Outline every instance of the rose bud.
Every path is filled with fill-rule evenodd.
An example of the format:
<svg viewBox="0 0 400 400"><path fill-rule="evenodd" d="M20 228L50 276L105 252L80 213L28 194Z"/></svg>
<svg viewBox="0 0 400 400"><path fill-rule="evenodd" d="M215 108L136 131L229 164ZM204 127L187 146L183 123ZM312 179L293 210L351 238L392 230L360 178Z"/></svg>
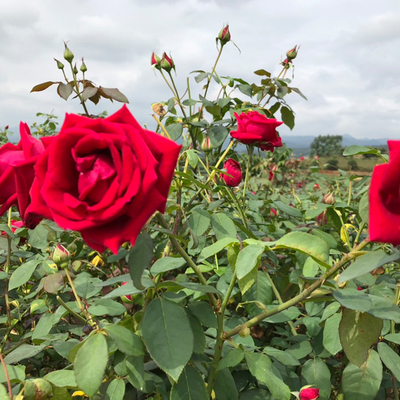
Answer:
<svg viewBox="0 0 400 400"><path fill-rule="evenodd" d="M229 24L222 29L221 30L218 35L217 40L219 40L222 46L223 46L231 40L231 35L229 29Z"/></svg>
<svg viewBox="0 0 400 400"><path fill-rule="evenodd" d="M65 48L64 55L64 59L70 63L72 62L74 58L74 54L72 52L68 47L66 43L64 41Z"/></svg>
<svg viewBox="0 0 400 400"><path fill-rule="evenodd" d="M9 125L6 125L5 128L5 130L8 130L9 129Z"/></svg>
<svg viewBox="0 0 400 400"><path fill-rule="evenodd" d="M161 59L153 52L151 56L151 66L157 68L157 69L161 69Z"/></svg>
<svg viewBox="0 0 400 400"><path fill-rule="evenodd" d="M54 58L54 60L55 60L57 64L57 68L62 70L63 68L64 70L64 64L58 60Z"/></svg>
<svg viewBox="0 0 400 400"><path fill-rule="evenodd" d="M61 244L57 243L52 255L52 259L56 265L58 265L63 268L67 268L69 263L70 258L70 254L68 250L63 246Z"/></svg>
<svg viewBox="0 0 400 400"><path fill-rule="evenodd" d="M201 145L201 149L205 152L210 152L213 148L210 138L207 136L206 136L203 141Z"/></svg>
<svg viewBox="0 0 400 400"><path fill-rule="evenodd" d="M304 156L301 156L300 159L300 161L304 161L305 157L304 159Z"/></svg>
<svg viewBox="0 0 400 400"><path fill-rule="evenodd" d="M272 181L274 178L274 173L271 171L269 171L269 179L268 177L269 181Z"/></svg>
<svg viewBox="0 0 400 400"><path fill-rule="evenodd" d="M87 69L85 62L84 64L84 58L82 58L82 63L80 69L80 71L84 73L85 71L86 73Z"/></svg>
<svg viewBox="0 0 400 400"><path fill-rule="evenodd" d="M313 190L317 190L320 189L320 185L317 183L315 183L313 188L315 189Z"/></svg>
<svg viewBox="0 0 400 400"><path fill-rule="evenodd" d="M225 182L229 187L235 187L239 185L242 180L242 174L240 164L235 160L230 158L224 163L224 167L226 171L230 176L221 173L220 176Z"/></svg>
<svg viewBox="0 0 400 400"><path fill-rule="evenodd" d="M172 70L170 69L175 69L175 65L173 60L171 56L170 58L164 51L160 64L162 69L167 70L165 71L169 72Z"/></svg>
<svg viewBox="0 0 400 400"><path fill-rule="evenodd" d="M295 59L298 53L297 44L295 47L290 50L286 53L287 58L289 61Z"/></svg>
<svg viewBox="0 0 400 400"><path fill-rule="evenodd" d="M76 62L73 68L73 72L75 75L78 74L78 70L76 64Z"/></svg>
<svg viewBox="0 0 400 400"><path fill-rule="evenodd" d="M310 388L306 388L300 391L300 400L315 400L320 398L319 393L319 389L317 388L312 388L308 387Z"/></svg>
<svg viewBox="0 0 400 400"><path fill-rule="evenodd" d="M123 295L122 297L121 295L121 300L125 303L132 303L132 295ZM125 285L129 282L124 282L120 285L123 286Z"/></svg>
<svg viewBox="0 0 400 400"><path fill-rule="evenodd" d="M277 210L273 208L270 209L270 214L269 214L271 218L276 217L278 214Z"/></svg>
<svg viewBox="0 0 400 400"><path fill-rule="evenodd" d="M46 380L42 378L36 379L30 379L25 382L24 387L24 400L45 400L49 399L53 397L53 391L51 383Z"/></svg>
<svg viewBox="0 0 400 400"><path fill-rule="evenodd" d="M318 226L321 226L326 224L327 222L327 217L326 210L323 211L323 212L316 217L316 221Z"/></svg>
<svg viewBox="0 0 400 400"><path fill-rule="evenodd" d="M322 200L322 203L327 204L335 204L336 200L333 194L334 193L329 193L325 195Z"/></svg>

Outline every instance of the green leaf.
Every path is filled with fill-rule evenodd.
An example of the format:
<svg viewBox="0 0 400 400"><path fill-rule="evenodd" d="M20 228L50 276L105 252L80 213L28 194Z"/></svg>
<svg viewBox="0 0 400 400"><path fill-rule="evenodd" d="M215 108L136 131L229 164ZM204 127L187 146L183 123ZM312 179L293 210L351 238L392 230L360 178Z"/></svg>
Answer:
<svg viewBox="0 0 400 400"><path fill-rule="evenodd" d="M315 358L307 361L303 365L301 374L308 384L320 389L320 400L326 400L330 398L331 388L331 375L329 369L325 363L319 358ZM354 397L350 399L355 399Z"/></svg>
<svg viewBox="0 0 400 400"><path fill-rule="evenodd" d="M247 302L250 301L259 301L264 305L268 305L272 303L273 299L273 293L272 289L271 284L266 274L262 271L258 271L256 280L254 284L248 290L243 297L243 301ZM260 313L260 310L255 303L251 303L245 306L250 316L253 317Z"/></svg>
<svg viewBox="0 0 400 400"><path fill-rule="evenodd" d="M31 277L36 268L41 262L40 260L30 260L20 266L15 270L11 276L9 283L9 290L15 289L15 288L19 287L27 282Z"/></svg>
<svg viewBox="0 0 400 400"><path fill-rule="evenodd" d="M128 375L128 381L137 389L142 391L145 385L144 358L143 356L127 356L125 359L125 365Z"/></svg>
<svg viewBox="0 0 400 400"><path fill-rule="evenodd" d="M7 370L11 383L23 382L25 379L25 370L26 366L24 365L18 365L14 366L10 365L7 365ZM0 383L6 383L7 381L5 374L4 368L0 368Z"/></svg>
<svg viewBox="0 0 400 400"><path fill-rule="evenodd" d="M296 250L308 255L312 257L316 261L324 267L329 268L329 247L327 243L323 240L313 235L307 233L295 231L287 234L280 239L276 243L276 248L286 248Z"/></svg>
<svg viewBox="0 0 400 400"><path fill-rule="evenodd" d="M338 352L342 350L342 347L339 336L339 325L342 317L340 313L337 313L328 318L325 323L323 334L323 347L333 355L337 354Z"/></svg>
<svg viewBox="0 0 400 400"><path fill-rule="evenodd" d="M274 374L273 370L273 366L271 361L268 356L260 353L246 353L245 356L248 366L250 372L257 380L266 385L276 400L289 400L291 396L290 390L288 386L280 379Z"/></svg>
<svg viewBox="0 0 400 400"><path fill-rule="evenodd" d="M272 347L263 347L263 352L269 356L274 358L282 364L286 366L296 366L300 365L300 363L298 359L290 353L285 351L280 350Z"/></svg>
<svg viewBox="0 0 400 400"><path fill-rule="evenodd" d="M36 226L34 230L29 230L28 233L28 240L29 244L35 248L41 249L43 250L47 248L48 246L48 237L49 231L43 223L40 223L40 224Z"/></svg>
<svg viewBox="0 0 400 400"><path fill-rule="evenodd" d="M173 385L170 396L170 400L207 400L208 398L206 388L203 379L199 373L196 369L190 366L186 366L181 375L177 383Z"/></svg>
<svg viewBox="0 0 400 400"><path fill-rule="evenodd" d="M142 232L138 237L135 242L135 246L130 250L128 258L128 264L129 270L133 283L136 288L142 290L146 288L142 284L141 279L143 272L150 264L154 256L153 252L154 246L153 242L150 236L147 232Z"/></svg>
<svg viewBox="0 0 400 400"><path fill-rule="evenodd" d="M104 327L105 330L111 338L115 343L120 351L128 355L137 356L144 355L144 347L141 339L134 333L128 329L123 326L113 324L115 325L108 325Z"/></svg>
<svg viewBox="0 0 400 400"><path fill-rule="evenodd" d="M390 299L377 296L373 295L367 295L372 302L372 306L368 313L378 318L384 319L393 320L397 323L400 323L400 308L393 303Z"/></svg>
<svg viewBox="0 0 400 400"><path fill-rule="evenodd" d="M392 333L394 334L389 334L385 336L384 335L384 339L389 341L393 343L400 344L400 333Z"/></svg>
<svg viewBox="0 0 400 400"><path fill-rule="evenodd" d="M368 295L365 293L352 288L344 288L346 289L337 290L333 292L334 298L343 306L347 308L363 312L370 310L372 305L372 302Z"/></svg>
<svg viewBox="0 0 400 400"><path fill-rule="evenodd" d="M41 316L41 317L34 330L32 335L32 339L37 339L44 336L48 334L52 328L53 324L53 314L51 313L46 313Z"/></svg>
<svg viewBox="0 0 400 400"><path fill-rule="evenodd" d="M369 400L375 400L377 394L381 385L383 371L382 364L378 355L375 351L372 350L366 362L359 368L355 365L350 363L343 372L342 383L343 391L346 399Z"/></svg>
<svg viewBox="0 0 400 400"><path fill-rule="evenodd" d="M286 351L287 352L292 355L296 358L300 360L300 359L304 358L310 354L313 350L309 340L303 340L303 341L296 343L295 343L289 347Z"/></svg>
<svg viewBox="0 0 400 400"><path fill-rule="evenodd" d="M383 320L377 318L365 313L344 308L342 315L342 319L339 326L339 331L340 339L343 349L351 363L352 363L359 367L367 360L370 348L378 341L383 325Z"/></svg>
<svg viewBox="0 0 400 400"><path fill-rule="evenodd" d="M281 107L281 112L282 120L286 126L287 125L291 130L294 128L295 123L295 119L293 111L286 107Z"/></svg>
<svg viewBox="0 0 400 400"><path fill-rule="evenodd" d="M369 194L367 191L362 197L360 200L359 205L359 213L361 218L364 222L368 224L369 222Z"/></svg>
<svg viewBox="0 0 400 400"><path fill-rule="evenodd" d="M235 268L236 274L239 282L239 286L243 295L248 291L255 281L257 277L258 266L260 261L261 254L264 252L264 248L257 245L248 245L241 250L238 255Z"/></svg>
<svg viewBox="0 0 400 400"><path fill-rule="evenodd" d="M206 339L205 334L203 328L200 323L196 317L189 313L188 312L188 316L190 323L194 339L193 350L194 353L199 354L204 354L205 349L206 345Z"/></svg>
<svg viewBox="0 0 400 400"><path fill-rule="evenodd" d="M182 123L174 123L170 124L165 127L171 139L171 140L175 141L180 138L183 132L183 127Z"/></svg>
<svg viewBox="0 0 400 400"><path fill-rule="evenodd" d="M382 250L375 251L371 251L359 257L340 275L338 279L338 283L342 283L349 280L356 278L370 272L379 267L388 263L395 261L400 258L400 252L396 252L396 253L392 255L388 255Z"/></svg>
<svg viewBox="0 0 400 400"><path fill-rule="evenodd" d="M286 204L281 201L275 201L274 203L277 208L281 211L285 213L290 216L292 216L298 218L302 218L303 216L302 212L296 208L294 207L292 207Z"/></svg>
<svg viewBox="0 0 400 400"><path fill-rule="evenodd" d="M191 328L189 319L185 311L182 307L163 298L159 298L151 301L145 312L142 322L142 328L143 338L150 355L160 368L166 372L176 382L190 358L193 350L193 334Z"/></svg>
<svg viewBox="0 0 400 400"><path fill-rule="evenodd" d="M58 86L57 88L57 92L59 96L65 100L68 100L69 96L72 94L73 90L71 84L65 84L61 82Z"/></svg>
<svg viewBox="0 0 400 400"><path fill-rule="evenodd" d="M295 319L296 318L301 314L298 308L297 308L293 306L288 308L288 309L276 314L269 317L265 319L266 322L271 323L280 323Z"/></svg>
<svg viewBox="0 0 400 400"><path fill-rule="evenodd" d="M376 155L381 153L377 150L373 148L364 146L356 145L350 145L344 150L343 155L344 156L362 155L367 154L374 154Z"/></svg>
<svg viewBox="0 0 400 400"><path fill-rule="evenodd" d="M212 146L216 148L222 145L225 141L229 133L229 131L225 126L221 125L213 125L209 130L208 132Z"/></svg>
<svg viewBox="0 0 400 400"><path fill-rule="evenodd" d="M377 348L379 355L381 359L386 366L393 374L397 381L400 381L400 356L384 342L380 342L379 344L378 342Z"/></svg>
<svg viewBox="0 0 400 400"><path fill-rule="evenodd" d="M110 382L110 383L107 389L106 395L105 396L105 400L123 400L125 393L125 382L121 379L115 379Z"/></svg>
<svg viewBox="0 0 400 400"><path fill-rule="evenodd" d="M88 310L90 314L97 316L107 315L112 316L118 316L126 312L126 308L122 304L117 302L110 299L101 299L94 302L94 304L90 306Z"/></svg>
<svg viewBox="0 0 400 400"><path fill-rule="evenodd" d="M209 212L206 210L200 208L196 208L198 209L193 210L188 222L190 227L195 233L197 236L201 236L209 229L211 221L211 217Z"/></svg>
<svg viewBox="0 0 400 400"><path fill-rule="evenodd" d="M245 354L244 353L241 349L234 348L230 350L229 350L224 357L220 360L218 364L217 371L224 370L222 369L234 367L240 363L241 363L244 358Z"/></svg>
<svg viewBox="0 0 400 400"><path fill-rule="evenodd" d="M238 89L244 94L250 97L252 97L253 93L253 90L251 85L241 84L243 85L238 85Z"/></svg>
<svg viewBox="0 0 400 400"><path fill-rule="evenodd" d="M171 257L165 257L158 259L151 267L150 271L152 274L154 276L158 274L162 273L181 268L182 267L186 264L186 262L183 258Z"/></svg>
<svg viewBox="0 0 400 400"><path fill-rule="evenodd" d="M8 400L10 399L8 395L7 389L2 385L0 385L0 399L4 400Z"/></svg>
<svg viewBox="0 0 400 400"><path fill-rule="evenodd" d="M212 214L211 221L213 230L218 240L224 239L225 238L229 238L236 237L237 232L236 227L233 221L226 214L222 213Z"/></svg>
<svg viewBox="0 0 400 400"><path fill-rule="evenodd" d="M8 364L13 364L25 359L33 357L40 353L46 346L44 345L40 345L36 346L27 344L22 344L22 345L18 347L10 353L4 358L5 363Z"/></svg>
<svg viewBox="0 0 400 400"><path fill-rule="evenodd" d="M270 77L271 75L271 73L263 69L259 69L259 70L254 71L254 74L261 76L265 76Z"/></svg>
<svg viewBox="0 0 400 400"><path fill-rule="evenodd" d="M173 290L174 289L184 288L204 293L215 293L221 296L222 296L222 294L218 289L213 286L209 285L205 285L194 282L189 282L169 281L165 281L160 283L156 286L159 288L169 288Z"/></svg>
<svg viewBox="0 0 400 400"><path fill-rule="evenodd" d="M191 313L197 318L202 325L208 327L217 328L217 320L216 316L214 312L209 304L203 301L197 301L190 304L188 308Z"/></svg>
<svg viewBox="0 0 400 400"><path fill-rule="evenodd" d="M222 239L209 246L204 248L201 252L199 256L199 261L201 261L210 257L218 253L226 247L232 244L233 243L239 243L239 240L235 238L231 237L226 237Z"/></svg>
<svg viewBox="0 0 400 400"><path fill-rule="evenodd" d="M120 89L114 88L106 88L99 86L98 91L103 97L118 101L119 102L125 103L129 103L129 101L125 95L118 90Z"/></svg>
<svg viewBox="0 0 400 400"><path fill-rule="evenodd" d="M58 83L60 82L56 82L48 81L34 86L31 90L31 92L38 92L42 91L46 89L54 84Z"/></svg>
<svg viewBox="0 0 400 400"><path fill-rule="evenodd" d="M86 339L86 340L77 352L74 363L74 367L75 377L78 387L86 393L90 397L94 396L99 388L102 382L108 360L108 351L107 342L103 334L97 331L96 333Z"/></svg>
<svg viewBox="0 0 400 400"><path fill-rule="evenodd" d="M235 381L232 376L228 368L218 371L216 375L214 389L215 387L216 398L219 400L237 400L239 396Z"/></svg>
<svg viewBox="0 0 400 400"><path fill-rule="evenodd" d="M76 387L77 385L75 378L74 371L70 370L57 370L59 371L55 371L51 372L44 376L44 378L55 386L60 387Z"/></svg>

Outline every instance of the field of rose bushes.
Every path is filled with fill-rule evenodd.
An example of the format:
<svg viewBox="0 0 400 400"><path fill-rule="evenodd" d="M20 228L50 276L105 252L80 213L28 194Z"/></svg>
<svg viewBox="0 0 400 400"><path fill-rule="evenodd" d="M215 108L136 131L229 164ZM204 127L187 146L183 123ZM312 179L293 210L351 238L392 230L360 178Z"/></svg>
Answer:
<svg viewBox="0 0 400 400"><path fill-rule="evenodd" d="M0 146L0 202L1 206L0 269L0 399L31 400L105 399L110 400L265 400L318 399L371 400L399 399L400 379L400 272L399 268L400 220L400 141L389 141L389 157L370 147L351 146L344 150L344 157L373 154L377 163L372 176L339 170L339 175L322 175L320 159L295 158L279 137L279 125L295 128L295 114L288 102L293 95L307 97L289 79L296 57L301 56L298 45L287 52L278 77L263 69L256 70L253 83L217 70L225 46L233 45L229 25L222 28L217 37L217 53L207 70L197 70L188 79L181 77L171 54L151 55L151 66L171 89L171 97L152 104L154 127L145 130L124 104L113 116L89 115L86 103L104 100L129 102L119 89L99 87L87 78L88 66L79 63L66 43L62 61L55 60L63 81L46 81L33 87L33 93L57 87L57 94L66 101L72 96L82 105L83 115L67 114L60 127L53 116L45 115L45 122L20 125L20 143ZM236 151L246 145L245 154ZM265 68L275 69L274 61Z"/></svg>

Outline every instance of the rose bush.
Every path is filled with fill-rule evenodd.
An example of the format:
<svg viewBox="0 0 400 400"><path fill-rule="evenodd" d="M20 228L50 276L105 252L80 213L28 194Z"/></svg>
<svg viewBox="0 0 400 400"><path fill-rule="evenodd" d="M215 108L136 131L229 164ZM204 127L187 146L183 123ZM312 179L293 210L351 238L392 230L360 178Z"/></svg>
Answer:
<svg viewBox="0 0 400 400"><path fill-rule="evenodd" d="M239 185L242 180L242 175L240 163L235 160L230 158L224 163L224 167L226 170L227 174L221 174L220 176L225 182L229 187L235 187Z"/></svg>
<svg viewBox="0 0 400 400"><path fill-rule="evenodd" d="M238 126L237 130L230 132L231 136L242 143L248 145L257 145L260 149L265 150L273 151L275 147L282 147L282 141L275 129L283 123L273 118L267 118L265 115L261 114L257 111L249 111L247 112L243 112L239 115L236 113L234 114L237 120Z"/></svg>
<svg viewBox="0 0 400 400"><path fill-rule="evenodd" d="M51 139L51 143L35 165L36 178L31 191L32 202L27 211L29 218L44 217L55 221L61 228L79 231L89 246L101 252L109 247L115 254L122 243L129 241L133 244L142 227L154 212L164 210L173 173L181 146L155 133L142 128L125 106L115 114L105 119L92 119L68 113L59 135Z"/></svg>
<svg viewBox="0 0 400 400"><path fill-rule="evenodd" d="M369 230L370 240L375 241L387 242L396 245L400 244L400 194L399 190L400 186L400 141L388 141L389 155L389 163L376 166L373 172L369 194L369 208L370 220Z"/></svg>

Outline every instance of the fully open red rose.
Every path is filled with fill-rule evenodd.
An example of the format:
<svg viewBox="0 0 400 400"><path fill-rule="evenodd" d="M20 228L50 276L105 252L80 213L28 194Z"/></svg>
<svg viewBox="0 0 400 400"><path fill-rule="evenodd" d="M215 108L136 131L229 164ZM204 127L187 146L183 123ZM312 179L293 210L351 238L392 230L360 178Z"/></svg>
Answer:
<svg viewBox="0 0 400 400"><path fill-rule="evenodd" d="M317 388L307 388L300 391L300 400L315 400L320 398L319 393L320 390Z"/></svg>
<svg viewBox="0 0 400 400"><path fill-rule="evenodd" d="M230 158L224 163L224 167L226 171L230 176L221 173L220 177L222 177L226 184L230 187L235 187L239 185L242 180L242 175L240 163L235 160Z"/></svg>
<svg viewBox="0 0 400 400"><path fill-rule="evenodd" d="M400 245L400 141L388 141L389 155L389 163L376 166L373 171L369 194L369 236L371 241L387 242L396 245Z"/></svg>
<svg viewBox="0 0 400 400"><path fill-rule="evenodd" d="M4 214L11 205L18 205L19 211L22 219L27 226L33 226L29 222L25 221L25 211L30 202L30 197L29 193L34 179L34 165L40 155L44 152L46 141L39 140L31 136L29 128L27 124L20 122L20 142L16 145L8 143L0 147L0 208L0 215Z"/></svg>
<svg viewBox="0 0 400 400"><path fill-rule="evenodd" d="M105 119L92 119L72 114L67 115L61 130L40 158L35 167L36 177L31 191L32 203L27 211L31 215L39 215L54 220L61 228L79 231L87 244L97 251L104 251L108 246L115 254L123 242L130 241L133 245L141 229L151 215L156 211L164 212L169 189L181 146L153 132L143 129L134 118L125 105L115 114Z"/></svg>
<svg viewBox="0 0 400 400"><path fill-rule="evenodd" d="M244 144L249 145L253 144L259 147L263 150L268 150L273 151L275 147L282 147L282 142L275 129L283 123L274 119L270 119L256 111L251 111L247 112L244 112L239 115L234 113L238 123L238 127L237 131L231 131L230 133L232 137Z"/></svg>

